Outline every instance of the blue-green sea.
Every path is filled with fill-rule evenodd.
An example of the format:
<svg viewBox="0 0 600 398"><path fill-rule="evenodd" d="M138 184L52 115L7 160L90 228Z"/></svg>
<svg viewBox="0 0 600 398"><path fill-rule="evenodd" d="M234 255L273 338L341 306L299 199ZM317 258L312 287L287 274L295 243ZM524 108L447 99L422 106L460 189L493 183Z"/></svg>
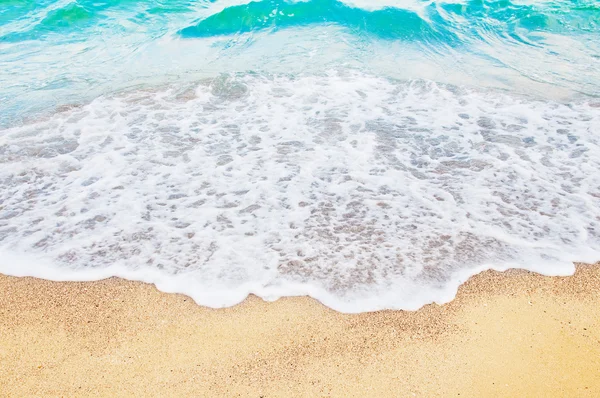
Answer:
<svg viewBox="0 0 600 398"><path fill-rule="evenodd" d="M214 0L0 0L0 272L64 280L85 280L116 276L156 283L161 290L188 294L201 304L217 307L236 304L252 293L269 300L291 295L309 295L340 311L357 312L389 308L415 309L427 303L449 301L466 278L485 269L523 268L552 275L573 273L573 261L600 261L600 69L600 0L453 1L395 0Z"/></svg>

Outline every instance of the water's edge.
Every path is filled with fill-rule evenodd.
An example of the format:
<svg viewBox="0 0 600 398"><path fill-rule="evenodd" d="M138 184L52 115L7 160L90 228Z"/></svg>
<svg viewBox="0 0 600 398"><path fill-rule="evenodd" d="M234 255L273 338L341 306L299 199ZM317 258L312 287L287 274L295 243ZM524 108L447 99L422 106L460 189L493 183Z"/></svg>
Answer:
<svg viewBox="0 0 600 398"><path fill-rule="evenodd" d="M233 301L220 306L208 301L183 279L174 278L153 270L138 272L116 266L100 269L89 270L85 272L61 269L52 264L26 256L0 253L0 274L16 277L31 277L58 282L92 282L116 277L136 282L140 282L154 285L159 291L169 294L182 294L194 300L198 305L214 309L231 307L241 303L250 295L254 295L268 302L272 302L284 297L295 297L308 296L318 301L327 307L342 313L354 313L371 312L383 310L393 310L416 311L425 306L431 304L444 305L455 299L460 286L476 275L489 270L500 272L504 272L512 269L523 270L550 277L557 276L565 277L574 275L576 269L575 264L595 264L599 261L598 257L591 257L585 258L581 261L574 261L570 267L555 269L550 272L543 272L537 267L483 266L470 270L464 270L448 283L442 294L429 300L423 300L419 305L405 306L401 304L397 306L390 305L378 306L363 306L359 303L344 303L321 289L305 285L300 285L285 287L286 292L280 292L269 290L264 290L259 287L250 287L233 295L229 292L223 292L230 297L234 297Z"/></svg>

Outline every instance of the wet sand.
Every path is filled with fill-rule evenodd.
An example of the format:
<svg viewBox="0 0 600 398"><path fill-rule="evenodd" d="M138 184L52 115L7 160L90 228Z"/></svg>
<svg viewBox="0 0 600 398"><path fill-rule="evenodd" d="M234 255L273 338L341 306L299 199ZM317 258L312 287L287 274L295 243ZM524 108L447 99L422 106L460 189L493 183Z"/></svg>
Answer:
<svg viewBox="0 0 600 398"><path fill-rule="evenodd" d="M185 296L161 293L151 285L112 278L97 282L52 282L31 278L0 277L0 396L236 396L265 397L326 396L389 397L434 396L515 396L524 397L555 396L600 396L600 265L579 265L575 277L546 277L522 271L484 272L462 286L455 301L443 306L429 305L416 312L388 311L350 315L337 313L308 298L288 298L269 303L252 296L237 307L217 310L201 307Z"/></svg>

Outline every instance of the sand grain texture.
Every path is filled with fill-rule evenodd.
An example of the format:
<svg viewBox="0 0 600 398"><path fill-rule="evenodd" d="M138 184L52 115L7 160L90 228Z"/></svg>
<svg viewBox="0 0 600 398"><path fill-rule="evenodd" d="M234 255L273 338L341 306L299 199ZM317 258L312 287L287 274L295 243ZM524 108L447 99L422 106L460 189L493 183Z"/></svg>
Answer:
<svg viewBox="0 0 600 398"><path fill-rule="evenodd" d="M53 282L30 278L0 277L0 396L247 396L251 397L340 396L410 397L415 396L600 396L600 266L580 265L574 277L546 277L522 271L481 273L462 286L455 301L443 306L429 305L416 312L388 311L350 315L337 313L308 298L285 298L269 304L253 296L234 308L216 310L201 307L185 296L161 293L151 285L112 278L97 282Z"/></svg>

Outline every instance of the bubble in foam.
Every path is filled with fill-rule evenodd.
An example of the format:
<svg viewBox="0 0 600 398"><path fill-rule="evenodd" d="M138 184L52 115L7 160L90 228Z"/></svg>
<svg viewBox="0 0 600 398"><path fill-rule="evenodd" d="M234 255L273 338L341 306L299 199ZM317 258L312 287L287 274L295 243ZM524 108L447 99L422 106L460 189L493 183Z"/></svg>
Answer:
<svg viewBox="0 0 600 398"><path fill-rule="evenodd" d="M597 260L600 254L600 150L596 131L600 121L600 109L587 103L558 104L439 85L424 81L398 82L357 74L290 78L254 75L224 76L192 87L171 87L156 91L146 90L99 98L86 106L70 109L43 120L5 130L0 136L0 251L5 254L27 253L52 264L53 275L79 278L114 275L155 282L164 290L186 292L202 304L213 306L233 305L251 292L270 299L283 295L309 294L342 311L361 311L385 308L416 308L430 301L449 301L461 280L485 268L523 267L545 273L571 273L573 260ZM21 271L48 276L48 266L20 263Z"/></svg>

